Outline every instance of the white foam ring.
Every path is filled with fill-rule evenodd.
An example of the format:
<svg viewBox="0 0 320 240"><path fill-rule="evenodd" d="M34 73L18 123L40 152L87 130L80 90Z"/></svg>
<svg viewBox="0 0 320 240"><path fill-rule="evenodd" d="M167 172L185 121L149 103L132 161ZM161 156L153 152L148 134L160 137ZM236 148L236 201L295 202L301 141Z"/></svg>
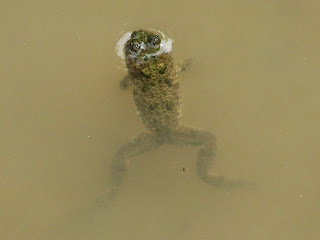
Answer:
<svg viewBox="0 0 320 240"><path fill-rule="evenodd" d="M124 53L124 47L126 42L130 39L131 35L132 32L126 32L128 33L124 33L117 43L116 45L116 49L115 49L118 56L122 58L123 59L125 58Z"/></svg>
<svg viewBox="0 0 320 240"><path fill-rule="evenodd" d="M157 32L161 34L162 35L162 39L160 44L160 48L157 52L152 54L148 54L149 57L153 56L157 56L161 54L166 52L170 52L172 49L172 47L173 39L167 38L166 37L163 33L157 30L151 29L152 30ZM121 58L123 59L125 58L124 51L125 44L129 39L130 41L131 33L133 32L127 32L125 33L124 33L117 43L116 46L115 50L117 55Z"/></svg>

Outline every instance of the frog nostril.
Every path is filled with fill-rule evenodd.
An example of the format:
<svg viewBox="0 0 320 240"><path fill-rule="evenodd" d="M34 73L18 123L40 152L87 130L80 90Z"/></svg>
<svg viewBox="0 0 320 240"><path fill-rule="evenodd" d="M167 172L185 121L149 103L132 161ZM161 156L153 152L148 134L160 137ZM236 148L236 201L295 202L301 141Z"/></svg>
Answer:
<svg viewBox="0 0 320 240"><path fill-rule="evenodd" d="M130 50L136 53L138 53L141 49L140 43L139 45L137 42L132 42L130 45Z"/></svg>

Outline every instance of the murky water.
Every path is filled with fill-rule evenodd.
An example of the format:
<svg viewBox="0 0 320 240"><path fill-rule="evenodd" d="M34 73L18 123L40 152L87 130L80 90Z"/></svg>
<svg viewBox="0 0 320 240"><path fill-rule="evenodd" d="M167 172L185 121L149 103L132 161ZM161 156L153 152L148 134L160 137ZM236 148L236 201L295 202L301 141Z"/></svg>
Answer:
<svg viewBox="0 0 320 240"><path fill-rule="evenodd" d="M319 161L320 113L319 52L320 32L319 1L266 1L171 1L153 2L140 0L135 2L99 1L84 2L70 1L2 1L0 12L1 39L0 74L0 239L106 239L127 240L136 239L209 240L213 239L238 240L293 240L297 239L315 240L320 238L320 192ZM189 71L181 74L184 112L183 121L194 126L209 130L216 135L218 144L217 169L225 174L252 178L259 184L256 191L240 189L216 189L205 184L197 177L195 172L196 148L166 146L132 159L128 176L112 206L108 209L88 209L105 189L108 166L113 155L120 146L145 128L136 113L131 92L119 90L119 82L126 74L124 64L114 52L115 44L124 31L150 27L163 31L174 39L173 51L177 62L192 57L195 62Z"/></svg>

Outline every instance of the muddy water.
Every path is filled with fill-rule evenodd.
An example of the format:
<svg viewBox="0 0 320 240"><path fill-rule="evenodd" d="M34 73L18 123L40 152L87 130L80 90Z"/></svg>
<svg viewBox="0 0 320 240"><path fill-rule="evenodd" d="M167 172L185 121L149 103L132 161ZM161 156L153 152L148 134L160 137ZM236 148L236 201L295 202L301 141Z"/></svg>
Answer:
<svg viewBox="0 0 320 240"><path fill-rule="evenodd" d="M9 240L32 239L104 239L127 240L136 239L209 240L213 239L238 240L298 239L315 240L320 238L320 179L318 174L320 153L318 145L320 135L319 30L319 15L320 5L318 1L196 1L129 2L93 1L89 2L65 1L2 1L0 12L1 39L0 73L0 238ZM183 122L212 131L218 139L217 169L224 174L254 179L258 186L255 191L242 189L216 189L206 185L195 175L196 149L167 146L133 159L127 178L112 206L108 209L89 210L95 199L105 190L108 165L117 148L144 128L137 115L130 92L119 90L119 82L126 74L123 63L114 52L115 44L123 32L144 27L159 29L174 39L173 51L177 62L190 57L195 60L191 70L181 74L184 109Z"/></svg>

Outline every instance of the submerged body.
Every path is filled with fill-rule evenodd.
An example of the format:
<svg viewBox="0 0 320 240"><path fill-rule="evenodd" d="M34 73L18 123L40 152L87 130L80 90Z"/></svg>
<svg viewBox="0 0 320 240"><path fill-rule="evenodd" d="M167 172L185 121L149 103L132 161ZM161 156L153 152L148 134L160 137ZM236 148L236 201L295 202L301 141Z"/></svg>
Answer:
<svg viewBox="0 0 320 240"><path fill-rule="evenodd" d="M150 58L143 64L138 67L135 64L134 59L127 59L127 65L130 76L131 82L135 103L142 120L147 127L158 134L166 134L173 130L180 125L181 111L181 97L178 79L177 71L170 53L166 53L154 58Z"/></svg>
<svg viewBox="0 0 320 240"><path fill-rule="evenodd" d="M143 122L150 132L138 134L134 139L120 148L114 158L112 162L110 177L111 190L108 197L113 198L123 180L128 168L130 158L151 150L160 146L165 143L196 146L201 146L198 154L197 163L197 173L206 183L216 186L242 186L248 182L238 179L228 178L213 172L212 167L215 156L215 137L210 132L194 128L181 123L181 98L180 87L178 79L178 72L189 69L190 61L183 65L178 65L174 63L171 52L161 51L161 42L160 37L151 32L140 30L132 33L130 38L126 43L124 48L126 64L128 70L129 76L122 81L121 86L125 88L131 85L136 106L139 114Z"/></svg>

